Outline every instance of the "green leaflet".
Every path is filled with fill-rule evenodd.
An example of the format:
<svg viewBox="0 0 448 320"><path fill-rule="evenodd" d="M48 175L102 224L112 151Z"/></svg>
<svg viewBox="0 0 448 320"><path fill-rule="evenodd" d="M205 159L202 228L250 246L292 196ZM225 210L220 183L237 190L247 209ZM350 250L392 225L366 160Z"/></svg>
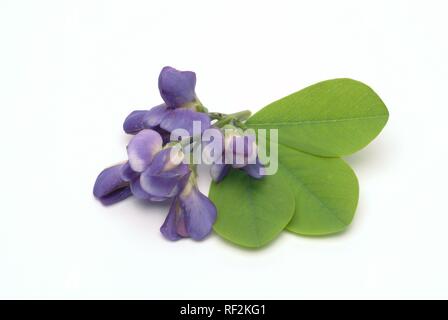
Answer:
<svg viewBox="0 0 448 320"><path fill-rule="evenodd" d="M349 79L337 79L320 82L270 104L251 117L247 122L248 127L256 128L270 128L279 129L279 143L306 152L321 156L339 156L351 154L363 148L375 138L385 125L388 119L388 111L384 104L375 92L363 83Z"/></svg>
<svg viewBox="0 0 448 320"><path fill-rule="evenodd" d="M214 203L218 209L218 216L214 229L219 235L228 240L242 246L255 248L263 246L273 240L287 225L290 221L294 213L294 196L291 192L285 177L280 174L265 177L260 180L253 179L240 170L234 170L219 184L213 183L210 189L209 197Z"/></svg>
<svg viewBox="0 0 448 320"><path fill-rule="evenodd" d="M355 213L359 192L357 179L352 169L341 158L323 158L304 153L285 146L279 145L279 173L289 178L287 183L295 195L295 214L286 229L304 235L322 235L336 233L345 229L351 222Z"/></svg>

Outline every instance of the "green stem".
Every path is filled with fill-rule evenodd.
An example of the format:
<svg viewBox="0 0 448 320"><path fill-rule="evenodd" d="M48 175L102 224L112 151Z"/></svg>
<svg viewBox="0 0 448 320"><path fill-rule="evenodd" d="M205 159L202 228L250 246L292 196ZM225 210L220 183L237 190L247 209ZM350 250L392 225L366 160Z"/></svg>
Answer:
<svg viewBox="0 0 448 320"><path fill-rule="evenodd" d="M249 110L245 110L243 111L237 112L229 115L236 119L236 120L243 121L247 120L250 116L251 115L251 111Z"/></svg>
<svg viewBox="0 0 448 320"><path fill-rule="evenodd" d="M204 106L198 98L196 98L196 109L198 112L207 113L208 113L208 109Z"/></svg>
<svg viewBox="0 0 448 320"><path fill-rule="evenodd" d="M212 119L217 119L218 121L213 125L216 127L220 128L227 124L232 123L234 123L241 127L242 124L243 126L243 121L247 120L250 116L252 111L246 110L243 111L238 112L231 114L213 113L209 113Z"/></svg>
<svg viewBox="0 0 448 320"><path fill-rule="evenodd" d="M212 112L208 113L208 114L212 120L219 120L227 116L226 114L215 112Z"/></svg>
<svg viewBox="0 0 448 320"><path fill-rule="evenodd" d="M197 169L197 164L189 164L190 169L192 173L191 174L190 179L193 179L195 182L197 177L198 176Z"/></svg>
<svg viewBox="0 0 448 320"><path fill-rule="evenodd" d="M234 118L230 117L227 117L223 118L219 120L215 123L212 125L218 128L220 128L228 124L234 120Z"/></svg>

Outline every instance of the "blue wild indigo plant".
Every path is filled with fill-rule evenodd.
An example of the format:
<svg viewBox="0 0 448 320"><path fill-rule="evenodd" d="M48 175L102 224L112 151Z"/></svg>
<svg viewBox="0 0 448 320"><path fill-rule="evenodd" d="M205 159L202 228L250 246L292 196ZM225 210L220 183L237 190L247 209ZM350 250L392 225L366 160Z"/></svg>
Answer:
<svg viewBox="0 0 448 320"><path fill-rule="evenodd" d="M238 245L254 248L262 247L273 240L285 229L301 235L326 235L341 232L349 226L355 214L359 191L358 181L353 171L341 157L351 154L365 147L378 135L388 120L388 110L376 93L363 83L349 79L337 79L320 82L270 104L252 116L249 110L230 114L208 111L195 94L196 74L190 71L181 71L165 66L159 75L158 84L163 103L148 110L135 110L124 121L123 128L126 133L134 135L127 146L128 161L102 170L96 180L93 191L94 196L105 205L110 205L132 196L147 202L171 202L169 212L160 230L166 239L173 240L188 238L201 241L214 230L218 235ZM197 184L197 166L201 163L209 164L212 183L208 197L199 191Z"/></svg>

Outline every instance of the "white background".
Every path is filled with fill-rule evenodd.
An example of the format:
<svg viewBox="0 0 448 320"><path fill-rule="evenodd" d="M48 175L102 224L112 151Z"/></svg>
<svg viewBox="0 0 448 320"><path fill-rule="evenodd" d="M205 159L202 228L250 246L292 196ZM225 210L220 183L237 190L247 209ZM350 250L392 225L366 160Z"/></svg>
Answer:
<svg viewBox="0 0 448 320"><path fill-rule="evenodd" d="M448 26L446 1L167 1L0 1L0 97L2 174L0 210L0 298L375 298L448 298L448 269L447 150ZM390 110L390 121L379 137L364 150L348 158L360 180L360 202L354 222L347 232L337 236L320 238L301 237L285 232L266 249L251 251L234 246L213 235L203 242L184 240L173 243L166 241L158 232L169 207L157 205L148 206L132 198L111 207L103 207L91 194L94 181L100 170L125 158L128 138L120 129L125 116L134 109L151 107L161 102L157 87L158 72L165 65L195 71L198 77L197 92L204 104L213 111L232 112L247 108L256 111L272 101L319 81L339 77L349 77L368 83L382 98ZM208 179L204 170L200 188L207 193Z"/></svg>

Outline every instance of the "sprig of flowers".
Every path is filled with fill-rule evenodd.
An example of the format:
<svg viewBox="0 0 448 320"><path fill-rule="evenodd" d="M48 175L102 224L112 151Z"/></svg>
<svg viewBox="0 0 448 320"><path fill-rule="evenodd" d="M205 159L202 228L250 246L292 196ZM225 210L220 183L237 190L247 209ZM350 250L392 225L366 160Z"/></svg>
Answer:
<svg viewBox="0 0 448 320"><path fill-rule="evenodd" d="M232 167L243 170L253 177L259 179L263 176L262 165L258 159L255 135L244 134L244 122L250 115L250 111L244 111L232 114L209 112L202 104L195 93L196 77L194 72L177 70L171 67L164 67L159 75L158 84L160 93L164 103L147 110L136 110L130 113L124 121L123 128L126 133L134 135L127 147L128 160L124 163L107 168L100 173L95 183L93 195L105 205L110 205L123 200L132 195L139 199L150 202L172 201L167 217L160 230L168 240L177 240L184 237L200 240L206 237L211 231L217 216L216 208L209 198L200 192L197 186L196 164L185 163L185 150L194 148L194 144L202 144L201 135L207 129L213 127L222 142L219 154L211 162L211 175L214 181L220 182ZM181 140L171 141L170 136L177 129L184 129L189 134ZM194 135L194 122L199 123L200 131L199 135ZM204 154L208 154L211 143L204 145Z"/></svg>
<svg viewBox="0 0 448 320"><path fill-rule="evenodd" d="M136 110L129 114L123 124L124 132L134 135L127 146L128 160L122 163L103 170L96 180L93 192L96 198L108 206L132 196L147 202L172 202L169 212L160 230L167 239L174 240L189 237L196 240L202 240L213 230L220 236L238 245L255 248L266 245L286 229L297 234L310 236L334 234L345 230L353 220L358 202L359 184L354 172L341 157L357 152L367 145L377 136L388 121L389 113L383 102L371 88L359 81L348 79L337 79L320 82L267 105L252 116L250 111L246 110L230 114L209 111L200 101L195 91L196 77L194 72L165 67L160 73L158 84L163 103L148 110ZM197 187L197 159L210 166L210 174L213 181L207 198Z"/></svg>

